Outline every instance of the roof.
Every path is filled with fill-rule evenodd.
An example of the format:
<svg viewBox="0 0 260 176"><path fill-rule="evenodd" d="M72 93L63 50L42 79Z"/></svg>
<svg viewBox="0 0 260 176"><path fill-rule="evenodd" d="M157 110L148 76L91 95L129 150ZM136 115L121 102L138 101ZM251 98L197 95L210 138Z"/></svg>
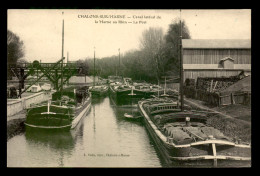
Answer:
<svg viewBox="0 0 260 176"><path fill-rule="evenodd" d="M221 93L230 92L235 92L239 91L246 92L251 92L251 76L248 76L244 78L233 84L227 88L221 91Z"/></svg>
<svg viewBox="0 0 260 176"><path fill-rule="evenodd" d="M197 48L210 49L217 49L232 48L247 49L251 49L251 40L245 39L184 39L183 38L182 43L183 48L189 48L193 49Z"/></svg>
<svg viewBox="0 0 260 176"><path fill-rule="evenodd" d="M186 70L235 70L233 71L243 70L247 73L248 72L252 72L250 71L251 69L251 64L234 64L234 68L232 69L226 69L222 67L219 66L219 64L183 64L183 69Z"/></svg>
<svg viewBox="0 0 260 176"><path fill-rule="evenodd" d="M220 61L224 61L229 59L230 60L234 61L235 60L230 57L226 57L221 59L220 60Z"/></svg>

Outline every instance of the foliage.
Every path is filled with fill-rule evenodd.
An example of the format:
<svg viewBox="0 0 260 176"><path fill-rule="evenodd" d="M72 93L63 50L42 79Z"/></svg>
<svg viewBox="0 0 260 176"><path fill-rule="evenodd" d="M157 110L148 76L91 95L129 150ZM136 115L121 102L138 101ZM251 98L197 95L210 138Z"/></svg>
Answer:
<svg viewBox="0 0 260 176"><path fill-rule="evenodd" d="M22 58L24 55L23 41L20 40L20 37L15 34L9 30L7 32L7 55L8 63L12 64L16 64L18 59Z"/></svg>
<svg viewBox="0 0 260 176"><path fill-rule="evenodd" d="M88 69L89 71L89 67L86 61L84 60L78 60L77 62L76 60L77 67L80 67L81 69L81 74L88 75L89 74Z"/></svg>
<svg viewBox="0 0 260 176"><path fill-rule="evenodd" d="M165 49L165 55L166 59L168 62L166 65L170 67L166 67L170 74L177 75L179 75L180 63L179 55L180 49L179 51L180 43L180 37L182 34L182 39L191 39L188 28L186 25L185 21L182 21L180 24L180 19L176 18L173 22L173 23L169 25L169 28L167 33L165 37L166 44ZM180 26L182 30L182 33L180 33Z"/></svg>
<svg viewBox="0 0 260 176"><path fill-rule="evenodd" d="M7 66L9 67L10 64L15 65L16 65L18 60L24 56L24 50L23 41L19 39L21 38L9 30L7 30ZM10 79L11 77L11 73L9 69L7 73L7 78ZM22 62L26 62L25 61L24 59L20 61L22 61Z"/></svg>
<svg viewBox="0 0 260 176"><path fill-rule="evenodd" d="M96 59L95 70L95 74L102 77L106 78L111 75L120 75L126 77L130 77L134 80L144 80L150 82L156 83L160 80L162 80L162 76L179 76L179 61L180 27L180 23L179 19L175 19L172 24L170 24L167 32L164 36L162 28L150 28L144 31L140 39L140 50L132 50L127 52L120 56L120 68L119 65L119 55L115 55L110 57L105 57L100 59ZM182 21L182 39L189 39L190 37L189 30L184 21ZM85 59L86 65L89 69L89 74L94 75L94 59Z"/></svg>

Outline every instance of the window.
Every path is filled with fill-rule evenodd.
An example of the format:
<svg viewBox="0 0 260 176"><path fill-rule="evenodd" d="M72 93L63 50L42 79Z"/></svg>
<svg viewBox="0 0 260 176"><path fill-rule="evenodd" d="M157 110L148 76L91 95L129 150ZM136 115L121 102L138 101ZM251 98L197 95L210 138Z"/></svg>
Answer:
<svg viewBox="0 0 260 176"><path fill-rule="evenodd" d="M220 66L225 69L233 69L234 67L234 59L233 59L230 57L226 57L220 60Z"/></svg>

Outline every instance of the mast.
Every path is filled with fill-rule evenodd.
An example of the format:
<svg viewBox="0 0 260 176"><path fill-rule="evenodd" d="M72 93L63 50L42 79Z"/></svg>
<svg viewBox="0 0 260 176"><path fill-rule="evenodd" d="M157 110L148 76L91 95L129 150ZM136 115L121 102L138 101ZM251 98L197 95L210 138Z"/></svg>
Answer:
<svg viewBox="0 0 260 176"><path fill-rule="evenodd" d="M93 86L95 86L95 46L94 49L94 77Z"/></svg>
<svg viewBox="0 0 260 176"><path fill-rule="evenodd" d="M118 68L117 64L115 64L116 74L117 77L117 68L118 70L117 66ZM116 61L116 57L115 55L115 59Z"/></svg>
<svg viewBox="0 0 260 176"><path fill-rule="evenodd" d="M119 62L118 75L120 75L120 48L118 49L119 53Z"/></svg>
<svg viewBox="0 0 260 176"><path fill-rule="evenodd" d="M159 78L158 81L158 93L157 91L158 95L158 99L159 97Z"/></svg>
<svg viewBox="0 0 260 176"><path fill-rule="evenodd" d="M170 95L166 94L166 77L165 75L164 88L164 93L160 96L165 96L165 97Z"/></svg>
<svg viewBox="0 0 260 176"><path fill-rule="evenodd" d="M165 81L164 90L164 94L166 94L166 75L165 77Z"/></svg>
<svg viewBox="0 0 260 176"><path fill-rule="evenodd" d="M62 55L61 70L61 85L60 89L61 93L61 97L62 97L63 85L63 62L64 58L63 60L64 56L64 18L63 16L62 27ZM62 12L62 17L64 13L65 12Z"/></svg>
<svg viewBox="0 0 260 176"><path fill-rule="evenodd" d="M180 42L179 46L180 44L179 50L180 66L180 86L181 102L181 111L183 111L184 104L182 103L184 102L183 99L183 66L182 51L182 29L181 14L181 8L180 11Z"/></svg>
<svg viewBox="0 0 260 176"><path fill-rule="evenodd" d="M67 52L67 64L69 61L69 52Z"/></svg>
<svg viewBox="0 0 260 176"><path fill-rule="evenodd" d="M67 52L67 64L68 66L69 58L69 52ZM67 81L67 85L69 85L69 78Z"/></svg>

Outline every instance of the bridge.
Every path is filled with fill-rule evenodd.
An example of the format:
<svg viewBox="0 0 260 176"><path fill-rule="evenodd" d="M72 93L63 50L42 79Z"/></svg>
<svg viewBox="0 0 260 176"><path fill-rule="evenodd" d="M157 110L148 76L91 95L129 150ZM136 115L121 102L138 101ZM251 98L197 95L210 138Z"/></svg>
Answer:
<svg viewBox="0 0 260 176"><path fill-rule="evenodd" d="M54 88L58 91L62 90L63 86L63 84L67 82L71 77L75 75L82 76L81 71L82 73L82 67L78 66L76 62L63 63L63 60L66 58L64 57L55 63L40 63L40 62L36 60L32 63L24 63L17 65L9 65L8 69L10 69L10 70L14 76L18 78L19 82L19 93L18 97L27 90L33 85L39 81L44 77L45 77L54 84ZM24 89L24 82L28 76L37 74L37 76L40 72L41 75L36 78L38 79L35 80L26 88ZM22 91L20 90L25 89Z"/></svg>

